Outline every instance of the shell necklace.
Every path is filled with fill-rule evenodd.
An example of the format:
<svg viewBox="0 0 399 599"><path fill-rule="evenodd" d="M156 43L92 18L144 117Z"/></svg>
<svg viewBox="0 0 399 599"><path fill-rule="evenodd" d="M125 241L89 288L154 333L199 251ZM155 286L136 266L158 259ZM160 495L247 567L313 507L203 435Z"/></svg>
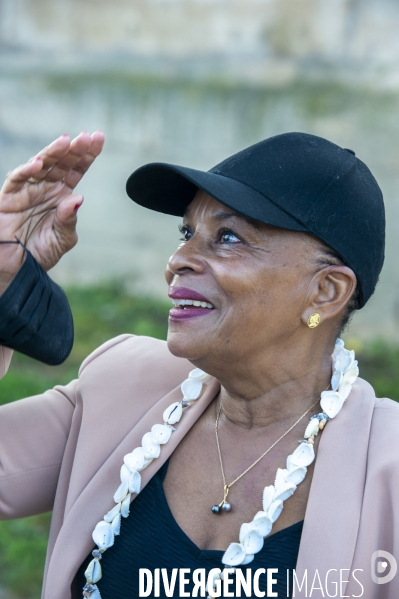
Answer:
<svg viewBox="0 0 399 599"><path fill-rule="evenodd" d="M245 565L251 562L263 546L264 538L270 534L273 524L281 514L284 501L293 495L298 485L304 480L308 467L315 459L314 446L314 438L325 426L327 422L338 414L350 392L359 372L354 352L345 349L343 340L337 339L333 355L333 373L331 381L331 390L322 392L320 401L322 412L311 417L298 447L289 455L284 469L278 468L274 484L264 487L262 502L263 511L258 511L251 522L242 524L239 533L239 542L230 543L222 558L222 563L228 568ZM149 432L143 435L141 446L124 456L120 474L121 483L113 496L115 505L96 526L92 534L93 540L97 547L92 553L93 557L85 572L87 582L83 589L84 598L102 599L97 584L103 576L100 562L103 553L114 545L115 537L120 534L121 518L128 518L132 495L139 494L141 486L141 471L160 455L162 445L167 443L175 429L173 425L179 422L184 410L200 397L203 386L213 378L197 368L190 372L188 377L181 385L183 399L170 405L163 413L163 424L154 424ZM208 599L214 598L224 572L216 573L208 593Z"/></svg>
<svg viewBox="0 0 399 599"><path fill-rule="evenodd" d="M212 512L218 514L222 511L227 512L231 511L232 507L227 498L230 488L246 474L266 456L297 424L309 413L319 400L318 398L304 413L303 415L299 417L293 425L284 433L259 457L243 472L229 484L227 484L224 469L221 452L218 430L218 424L222 407L222 401L220 405L216 419L215 426L215 430L219 459L223 481L224 489L223 494L224 492L223 500L218 504L212 506Z"/></svg>

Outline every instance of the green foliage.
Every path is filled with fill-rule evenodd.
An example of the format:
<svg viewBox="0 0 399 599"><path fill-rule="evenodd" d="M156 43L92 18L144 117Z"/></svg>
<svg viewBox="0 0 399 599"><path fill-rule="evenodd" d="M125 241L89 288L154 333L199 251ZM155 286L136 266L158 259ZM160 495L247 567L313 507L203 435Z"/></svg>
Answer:
<svg viewBox="0 0 399 599"><path fill-rule="evenodd" d="M78 288L67 290L74 317L76 336L73 352L66 364L71 363L78 367L81 362L91 351L110 338L123 333L133 333L139 335L146 335L162 339L166 339L167 327L167 317L171 302L163 302L150 298L132 296L118 283L82 289Z"/></svg>
<svg viewBox="0 0 399 599"><path fill-rule="evenodd" d="M132 296L119 283L83 288L70 288L67 292L75 319L75 344L71 355L62 366L48 367L15 353L10 371L0 384L0 403L4 403L41 392L57 384L64 384L76 377L80 363L93 350L108 339L123 333L132 333L160 338L166 338L168 303L152 299ZM0 586L5 587L16 596L26 599L39 599L50 518L50 513L20 520L0 522ZM359 361L361 376L372 384L378 396L399 400L399 347L389 345L382 340L362 345L357 341L348 339L346 345L356 351Z"/></svg>
<svg viewBox="0 0 399 599"><path fill-rule="evenodd" d="M399 401L399 346L391 345L384 340L380 339L365 344L357 353L359 362L360 376L371 384L375 391L377 397L387 397L394 400Z"/></svg>
<svg viewBox="0 0 399 599"><path fill-rule="evenodd" d="M0 535L0 577L1 585L9 590L18 597L31 598L39 598L42 580L42 576L51 514L43 514L34 517L18 520L1 522Z"/></svg>

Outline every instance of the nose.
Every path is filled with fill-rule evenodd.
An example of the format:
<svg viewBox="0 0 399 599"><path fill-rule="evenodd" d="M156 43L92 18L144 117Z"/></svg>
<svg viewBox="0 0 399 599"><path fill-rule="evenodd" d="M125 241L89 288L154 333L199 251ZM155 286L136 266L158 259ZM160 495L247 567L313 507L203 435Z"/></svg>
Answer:
<svg viewBox="0 0 399 599"><path fill-rule="evenodd" d="M206 271L207 264L205 258L204 253L199 244L193 236L190 240L181 244L170 258L167 264L165 272L165 277L168 285L172 284L174 276L179 276L186 274L201 274Z"/></svg>

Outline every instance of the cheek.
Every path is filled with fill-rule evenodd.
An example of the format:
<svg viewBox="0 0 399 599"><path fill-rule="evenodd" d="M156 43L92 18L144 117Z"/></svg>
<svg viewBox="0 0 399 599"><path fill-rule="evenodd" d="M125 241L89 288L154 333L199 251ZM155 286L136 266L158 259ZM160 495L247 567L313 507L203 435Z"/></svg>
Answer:
<svg viewBox="0 0 399 599"><path fill-rule="evenodd" d="M276 323L288 315L297 318L300 312L306 290L306 286L300 276L297 268L290 268L286 265L275 267L267 267L263 265L255 269L251 263L228 271L221 269L217 274L226 296L230 313L239 316L245 315L246 322L253 321L255 325L259 321L263 322L271 317Z"/></svg>

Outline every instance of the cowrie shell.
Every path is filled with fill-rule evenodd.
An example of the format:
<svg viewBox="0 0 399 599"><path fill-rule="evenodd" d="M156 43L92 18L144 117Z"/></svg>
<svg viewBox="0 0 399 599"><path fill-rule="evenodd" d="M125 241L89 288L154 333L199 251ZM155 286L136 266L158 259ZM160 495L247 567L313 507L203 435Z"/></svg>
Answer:
<svg viewBox="0 0 399 599"><path fill-rule="evenodd" d="M201 380L191 378L187 378L181 385L181 389L183 396L185 400L196 400L200 396L202 389L203 384Z"/></svg>
<svg viewBox="0 0 399 599"><path fill-rule="evenodd" d="M121 503L128 493L128 480L123 480L114 495L114 499L115 503Z"/></svg>
<svg viewBox="0 0 399 599"><path fill-rule="evenodd" d="M164 423L173 424L177 423L181 419L182 413L183 408L180 402L176 402L172 404L164 411L163 416Z"/></svg>
<svg viewBox="0 0 399 599"><path fill-rule="evenodd" d="M114 544L114 534L112 528L110 524L103 521L100 521L96 526L92 534L93 541L97 545L99 549L106 550Z"/></svg>
<svg viewBox="0 0 399 599"><path fill-rule="evenodd" d="M222 558L222 563L229 566L236 566L241 565L245 558L246 553L242 544L238 543L231 543L224 554Z"/></svg>
<svg viewBox="0 0 399 599"><path fill-rule="evenodd" d="M101 565L98 560L99 559L93 559L89 564L85 572L85 577L88 583L94 584L100 580L102 576L102 572Z"/></svg>

